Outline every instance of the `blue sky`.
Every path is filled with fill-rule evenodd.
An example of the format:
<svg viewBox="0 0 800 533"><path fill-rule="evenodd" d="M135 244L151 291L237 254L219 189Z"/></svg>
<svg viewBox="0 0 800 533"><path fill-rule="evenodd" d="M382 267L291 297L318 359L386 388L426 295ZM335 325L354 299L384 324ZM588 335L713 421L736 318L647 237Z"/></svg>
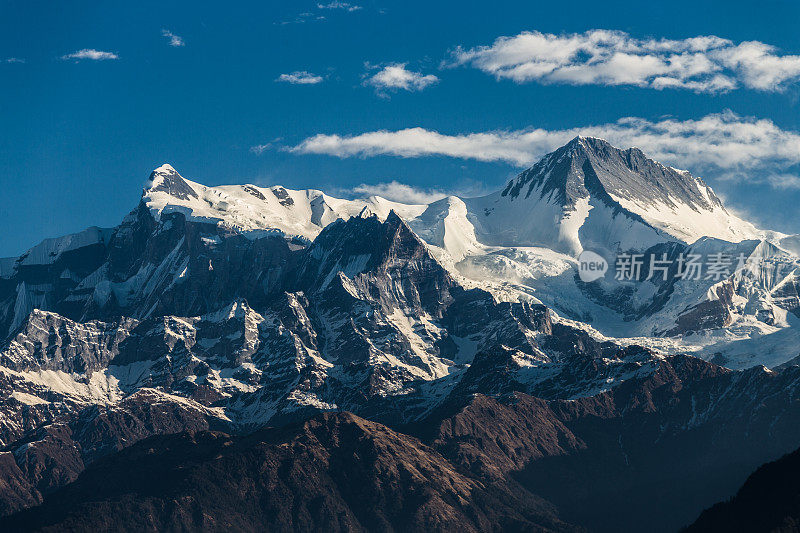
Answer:
<svg viewBox="0 0 800 533"><path fill-rule="evenodd" d="M0 256L17 255L41 239L79 230L89 225L114 226L135 206L150 170L167 161L188 178L210 185L237 183L323 189L337 195L383 191L396 197L420 198L441 192L472 194L494 190L528 163L576 132L606 136L617 145L636 144L665 163L701 174L732 207L764 226L795 234L800 228L800 48L800 4L788 1L736 2L418 2L414 1L290 2L57 2L4 0L0 5L0 183L4 196L0 213Z"/></svg>

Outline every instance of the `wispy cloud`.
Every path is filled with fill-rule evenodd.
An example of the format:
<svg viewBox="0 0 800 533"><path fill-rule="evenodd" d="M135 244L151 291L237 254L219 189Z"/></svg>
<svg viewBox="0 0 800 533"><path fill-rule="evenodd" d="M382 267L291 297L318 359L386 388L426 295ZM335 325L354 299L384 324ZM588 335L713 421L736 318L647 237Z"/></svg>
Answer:
<svg viewBox="0 0 800 533"><path fill-rule="evenodd" d="M427 189L419 188L398 182L394 181L375 184L363 184L359 185L352 190L352 193L362 196L371 196L376 195L390 200L404 203L419 204L427 204L438 200L448 195L443 192L433 189Z"/></svg>
<svg viewBox="0 0 800 533"><path fill-rule="evenodd" d="M495 188L487 187L485 182L466 179L462 179L445 189L437 187L421 187L410 185L394 180L370 184L364 183L352 188L341 188L331 190L333 194L351 198L358 197L379 196L393 201L410 204L429 204L451 195L463 197L472 197L479 196L494 192Z"/></svg>
<svg viewBox="0 0 800 533"><path fill-rule="evenodd" d="M284 139L281 137L277 137L266 143L252 146L249 149L250 152L256 155L260 155L269 150L274 148L281 149L281 145L279 143Z"/></svg>
<svg viewBox="0 0 800 533"><path fill-rule="evenodd" d="M162 29L162 36L168 39L169 46L174 47L182 47L186 45L182 37L179 36L166 29Z"/></svg>
<svg viewBox="0 0 800 533"><path fill-rule="evenodd" d="M304 12L300 13L292 19L278 22L274 23L274 24L282 26L293 24L302 24L311 21L323 21L327 18L325 16L310 12Z"/></svg>
<svg viewBox="0 0 800 533"><path fill-rule="evenodd" d="M773 187L777 189L788 190L800 190L800 176L785 174L776 174L767 176L766 181Z"/></svg>
<svg viewBox="0 0 800 533"><path fill-rule="evenodd" d="M591 30L580 34L549 34L533 31L498 38L492 45L466 49L458 46L453 52L450 66L468 65L501 79L508 79L518 83L536 82L550 84L595 85L629 85L656 89L681 88L703 93L726 92L741 86L762 91L779 91L800 78L800 55L781 55L776 47L757 41L748 41L737 44L730 40L714 36L702 36L679 40L661 39L637 39L624 32L607 30Z"/></svg>
<svg viewBox="0 0 800 533"><path fill-rule="evenodd" d="M277 81L304 85L321 83L324 79L323 77L307 71L296 71L286 74L282 74L275 80Z"/></svg>
<svg viewBox="0 0 800 533"><path fill-rule="evenodd" d="M384 66L376 73L367 77L364 83L366 85L374 87L379 94L386 94L387 91L404 90L413 92L422 90L431 85L436 83L440 80L437 76L430 74L425 75L419 72L410 71L406 67L408 63L393 63ZM369 68L376 68L369 65L366 66Z"/></svg>
<svg viewBox="0 0 800 533"><path fill-rule="evenodd" d="M728 111L709 115L700 119L682 121L669 118L653 121L636 117L623 118L616 122L568 129L550 130L533 128L522 130L507 130L449 135L421 128L412 128L395 131L375 131L349 136L318 134L287 150L297 154L325 154L342 158L387 155L411 158L431 156L439 156L486 161L502 161L521 167L526 166L578 135L601 137L620 147L637 146L650 156L664 163L691 169L695 172L709 172L721 178L766 182L773 186L789 186L794 182L785 175L785 168L800 164L800 132L780 129L772 120L746 117Z"/></svg>
<svg viewBox="0 0 800 533"><path fill-rule="evenodd" d="M350 13L363 9L360 5L344 2L336 0L326 3L316 3L316 11L308 11L297 14L294 18L274 23L281 26L296 24L303 24L307 22L318 21L325 21L327 17L319 12L323 11L338 10Z"/></svg>
<svg viewBox="0 0 800 533"><path fill-rule="evenodd" d="M363 9L360 5L356 5L345 2L337 1L335 0L326 4L318 3L317 6L318 9L338 9L343 10L351 12Z"/></svg>
<svg viewBox="0 0 800 533"><path fill-rule="evenodd" d="M74 61L87 60L99 61L108 60L115 60L120 57L116 54L111 52L101 51L94 49L82 49L60 57L63 60L76 60Z"/></svg>
<svg viewBox="0 0 800 533"><path fill-rule="evenodd" d="M26 62L25 59L13 57L10 57L0 60L0 63L13 64L22 64Z"/></svg>
<svg viewBox="0 0 800 533"><path fill-rule="evenodd" d="M251 153L258 155L260 155L269 150L273 147L272 143L264 143L266 144L262 144L253 146L249 149Z"/></svg>

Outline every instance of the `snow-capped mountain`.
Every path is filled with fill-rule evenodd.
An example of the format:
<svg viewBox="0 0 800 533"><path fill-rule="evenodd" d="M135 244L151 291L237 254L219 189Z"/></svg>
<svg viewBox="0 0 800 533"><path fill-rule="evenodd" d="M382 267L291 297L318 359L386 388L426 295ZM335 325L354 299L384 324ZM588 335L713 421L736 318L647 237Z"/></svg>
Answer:
<svg viewBox="0 0 800 533"><path fill-rule="evenodd" d="M264 188L251 185L240 185L208 187L186 180L169 165L165 164L153 171L145 186L141 203L147 207L156 221L172 213L183 213L189 222L212 223L252 238L273 234L313 240L325 226L339 219L345 219L360 214L366 208L384 220L393 209L404 218L415 218L426 208L421 205L405 205L374 196L364 200L345 200L329 196L318 190L289 190L279 186Z"/></svg>
<svg viewBox="0 0 800 533"><path fill-rule="evenodd" d="M791 436L796 416L780 406L797 401L800 389L797 361L800 273L798 237L761 230L733 215L702 180L648 159L637 149L619 150L598 139L576 138L509 182L501 191L479 198L447 197L427 205L408 205L380 198L338 199L317 191L243 185L209 187L187 180L167 164L154 170L137 205L115 229L96 228L39 243L19 258L0 259L0 465L17 484L11 493L0 491L0 511L29 506L74 478L90 463L154 434L221 429L235 433L305 420L321 411L346 411L401 428L421 427L446 419L483 395L515 404L519 394L538 397L516 432L544 423L544 434L567 440L524 456L503 459L521 469L531 457L566 454L592 445L592 432L581 441L585 417L630 420L630 413L660 413L644 425L656 441L676 439L698 428L732 440L740 429L757 440L763 424ZM679 258L735 257L725 271L693 278L679 275ZM611 264L604 278L584 283L578 273L579 254L586 250L606 256ZM614 276L614 257L627 254L642 256L641 271L627 277ZM738 409L753 410L767 400L770 407L723 430L723 421ZM610 423L600 431L637 440L636 433ZM657 276L649 275L655 257L670 264ZM487 444L453 455L463 461Z"/></svg>
<svg viewBox="0 0 800 533"><path fill-rule="evenodd" d="M666 240L691 244L704 236L734 242L749 239L781 235L757 230L753 225L728 212L710 187L687 172L664 166L648 158L638 149L619 150L601 139L577 137L568 144L552 153L510 182L492 201L496 207L487 214L483 233L493 235L499 244L509 246L543 246L578 255L584 248L597 249L643 250ZM523 224L510 224L513 219Z"/></svg>
<svg viewBox="0 0 800 533"><path fill-rule="evenodd" d="M354 277L379 267L373 248L381 220L414 238L414 264L426 256L427 266L448 290L484 288L495 302L527 302L552 309L554 321L588 331L596 340L643 344L661 352L692 351L738 368L764 363L774 366L793 358L794 322L798 307L797 258L792 251L796 237L760 230L727 211L712 190L699 179L646 158L638 149L619 150L599 139L578 137L511 181L501 191L479 198L448 197L428 205L407 205L377 197L347 201L317 191L243 185L207 187L185 179L167 164L155 169L147 182L139 205L114 229L91 228L80 233L42 242L18 258L0 260L0 329L11 341L34 310L54 312L74 322L135 320L144 321L165 316L201 318L240 301L261 311L283 300L282 293L295 294L295 303L336 288L362 302L375 295L359 296ZM596 284L581 283L576 274L576 256L587 248L612 258L614 253L668 254L670 258L688 254L744 257L727 275L711 279L652 279L614 280L612 271ZM442 308L426 309L422 315L409 314L407 286L381 293L384 319L403 334L412 352L423 360L439 350ZM419 371L430 380L448 376L449 364L436 362ZM771 348L759 358L749 352L753 337ZM454 297L447 293L439 307ZM454 358L466 362L471 354Z"/></svg>
<svg viewBox="0 0 800 533"><path fill-rule="evenodd" d="M365 214L329 224L310 246L291 249L292 242L271 235L250 241L239 236L195 239L185 248L187 236L199 228L178 214L158 223L149 239L159 239L177 229L180 218L184 226L163 249L158 264L135 265L133 272L168 272L134 287L157 287L158 294L134 292L124 300L105 288L100 306L95 289L71 319L51 311L32 310L0 353L0 370L19 401L9 405L1 438L7 443L31 427L17 424L19 408L38 413L33 423L63 414L53 406L72 408L94 404L111 405L144 388L215 406L220 417L237 426L253 426L299 416L308 409L345 409L392 419L414 420L465 389L502 392L513 386L548 397L591 395L633 375L653 371L660 357L650 351L594 341L576 327L553 324L547 307L527 302L498 302L488 291L464 288L429 252L427 247L393 211L384 222ZM261 254L275 256L259 273L227 283L231 268L247 270L234 260L210 270L205 265L217 263L213 249L240 246L248 253L253 242ZM593 367L576 373L577 362L593 361ZM217 308L229 291L232 301ZM114 267L105 262L99 269L107 273ZM480 362L481 374L469 369ZM573 347L572 339L579 339L581 349Z"/></svg>

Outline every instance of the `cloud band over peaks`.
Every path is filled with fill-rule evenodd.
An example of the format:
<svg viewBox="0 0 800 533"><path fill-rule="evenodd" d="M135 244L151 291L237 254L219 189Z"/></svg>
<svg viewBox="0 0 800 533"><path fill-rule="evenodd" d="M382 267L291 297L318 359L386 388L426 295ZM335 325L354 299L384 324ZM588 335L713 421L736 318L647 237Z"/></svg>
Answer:
<svg viewBox="0 0 800 533"><path fill-rule="evenodd" d="M490 162L499 161L522 167L530 165L547 153L556 149L578 135L600 137L619 147L637 146L654 159L697 172L710 172L722 178L737 178L763 181L777 187L797 182L787 177L785 168L800 164L800 132L780 129L772 120L746 117L727 111L692 120L679 120L668 118L655 121L637 117L627 117L611 123L574 128L550 130L535 128L458 134L450 135L418 127L393 131L383 130L353 135L317 134L287 149L294 154L324 154L342 158L386 155L411 158L433 156L441 156Z"/></svg>

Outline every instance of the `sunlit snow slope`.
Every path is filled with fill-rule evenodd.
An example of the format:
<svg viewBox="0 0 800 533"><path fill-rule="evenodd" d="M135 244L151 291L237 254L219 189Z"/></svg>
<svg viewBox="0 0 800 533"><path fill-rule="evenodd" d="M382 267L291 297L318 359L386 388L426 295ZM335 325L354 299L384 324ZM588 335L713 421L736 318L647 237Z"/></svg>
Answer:
<svg viewBox="0 0 800 533"><path fill-rule="evenodd" d="M464 285L489 288L497 300L529 300L549 306L560 319L575 321L597 335L632 339L665 351L692 351L730 366L777 365L797 355L791 344L798 340L794 326L800 305L797 294L799 237L761 230L727 210L709 186L686 171L674 169L647 158L638 148L619 150L601 139L577 137L510 181L502 190L476 199L450 196L427 205L409 205L374 196L363 199L338 199L317 190L292 190L279 186L232 185L208 187L183 178L168 164L154 170L143 192L142 203L157 221L178 212L190 221L206 223L253 240L272 235L307 244L334 221L375 214L383 222L393 210L427 244L433 256ZM679 254L724 254L746 260L733 265L727 275L713 279L681 280L671 274L669 280L640 278L629 282L615 280L613 263L604 279L587 285L576 276L577 256L584 250L596 251L612 262L619 253L667 254L674 260ZM100 270L88 277L66 270L60 275L78 279L97 307L113 300L124 305L137 295L178 282L183 274L179 256L173 253L175 265L139 265L136 273L122 282ZM57 265L63 255L117 243L128 229L124 225L112 239L110 231L91 228L78 234L45 241L17 259L0 259L0 277L14 280L31 265ZM13 332L33 309L47 307L47 297L35 280L26 278L17 288L17 297L6 311ZM758 356L753 339L775 339L768 355ZM175 279L164 276L176 269Z"/></svg>

